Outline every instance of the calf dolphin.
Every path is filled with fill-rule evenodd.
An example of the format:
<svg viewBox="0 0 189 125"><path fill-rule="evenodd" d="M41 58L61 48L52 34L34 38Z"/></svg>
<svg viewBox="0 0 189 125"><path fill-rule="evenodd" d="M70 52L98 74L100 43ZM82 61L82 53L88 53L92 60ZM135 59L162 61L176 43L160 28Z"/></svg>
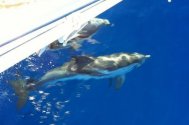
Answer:
<svg viewBox="0 0 189 125"><path fill-rule="evenodd" d="M29 91L35 90L44 84L54 84L58 82L59 81L64 81L77 79L81 80L96 79L103 79L107 78L114 79L116 83L115 84L115 88L118 89L123 85L124 81L124 75L129 72L133 69L139 67L145 60L146 59L150 57L150 55L145 55L137 53L118 53L114 54L103 56L94 57L90 56L78 56L74 57L68 62L64 64L60 67L58 67L49 71L45 74L37 81L28 81L19 79L19 80L12 82L12 85L15 90L16 94L18 97L18 104L17 102L18 107L22 107L27 100Z"/></svg>

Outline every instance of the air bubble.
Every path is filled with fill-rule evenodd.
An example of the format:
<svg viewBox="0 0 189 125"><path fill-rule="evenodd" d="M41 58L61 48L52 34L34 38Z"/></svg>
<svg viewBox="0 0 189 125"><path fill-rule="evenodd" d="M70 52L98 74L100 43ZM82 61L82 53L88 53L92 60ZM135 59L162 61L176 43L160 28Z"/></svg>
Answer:
<svg viewBox="0 0 189 125"><path fill-rule="evenodd" d="M29 99L31 101L35 100L35 97L34 96L30 96Z"/></svg>

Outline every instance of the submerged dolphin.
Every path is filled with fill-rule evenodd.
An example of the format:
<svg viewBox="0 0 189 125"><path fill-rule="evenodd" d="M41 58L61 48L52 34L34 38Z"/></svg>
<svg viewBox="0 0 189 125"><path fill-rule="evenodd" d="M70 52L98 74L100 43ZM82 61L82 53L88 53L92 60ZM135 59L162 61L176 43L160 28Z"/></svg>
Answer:
<svg viewBox="0 0 189 125"><path fill-rule="evenodd" d="M44 84L54 84L59 81L64 81L76 79L84 80L93 79L100 79L111 78L115 79L115 88L118 89L123 85L124 81L124 75L133 69L140 66L145 60L146 59L150 57L150 55L145 55L137 53L116 53L118 54L113 54L105 56L94 57L90 56L77 56L72 58L71 61L64 64L60 67L53 69L49 71L37 81L36 82L32 81L27 82L26 80L22 80L20 79L15 82L12 82L12 85L15 90L18 97L18 107L22 107L27 100L28 96L28 92L32 90L36 90L39 87Z"/></svg>
<svg viewBox="0 0 189 125"><path fill-rule="evenodd" d="M96 18L94 18L90 20L81 26L81 28L75 31L74 31L70 34L65 42L63 42L63 46L66 46L67 44L71 46L72 48L76 49L78 48L74 48L74 44L81 44L80 42L86 39L88 39L92 37L102 26L105 26L110 25L110 21L106 19Z"/></svg>
<svg viewBox="0 0 189 125"><path fill-rule="evenodd" d="M94 18L90 20L82 25L81 25L79 29L75 30L68 34L66 38L57 40L50 44L46 47L40 50L40 51L36 54L40 56L44 51L49 50L55 50L59 49L68 48L68 47L73 49L76 50L80 48L83 41L86 40L91 43L95 43L98 42L90 38L103 26L110 25L110 24L109 20L105 19L98 18Z"/></svg>

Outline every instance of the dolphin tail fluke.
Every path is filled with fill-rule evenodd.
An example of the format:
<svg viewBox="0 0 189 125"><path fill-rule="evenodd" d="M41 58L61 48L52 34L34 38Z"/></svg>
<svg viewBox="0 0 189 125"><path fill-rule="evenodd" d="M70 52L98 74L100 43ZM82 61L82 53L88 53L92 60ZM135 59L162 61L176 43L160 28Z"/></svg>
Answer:
<svg viewBox="0 0 189 125"><path fill-rule="evenodd" d="M11 83L11 84L14 90L17 97L18 97L17 106L19 108L21 108L26 104L28 97L29 92L26 87L26 81L24 80L17 80L12 82Z"/></svg>

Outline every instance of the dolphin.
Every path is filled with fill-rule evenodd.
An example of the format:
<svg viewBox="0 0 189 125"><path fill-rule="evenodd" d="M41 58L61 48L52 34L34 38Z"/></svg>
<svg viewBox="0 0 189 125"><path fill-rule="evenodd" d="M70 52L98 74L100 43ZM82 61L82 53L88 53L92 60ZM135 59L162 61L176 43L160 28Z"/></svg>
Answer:
<svg viewBox="0 0 189 125"><path fill-rule="evenodd" d="M115 83L115 88L117 89L121 88L124 82L125 78L125 74L126 74L135 68L139 67L146 59L150 57L150 55L145 55L138 53L134 52L136 53L117 53L109 55L95 57L89 56L76 56L71 59L72 60L68 62L59 67L53 69L49 71L40 78L39 80L35 81L30 80L28 81L21 79L12 82L12 85L18 97L18 104L17 102L18 107L22 107L25 103L28 97L28 93L33 90L37 89L44 84L55 84L60 81L65 81L78 79L79 80L100 79L114 79Z"/></svg>
<svg viewBox="0 0 189 125"><path fill-rule="evenodd" d="M70 48L74 50L78 50L81 46L84 40L87 40L88 42L93 44L98 42L96 40L92 39L92 36L103 26L105 26L110 25L110 21L106 19L96 18L94 18L90 20L82 25L81 25L79 29L75 30L68 34L66 38L61 38L48 45L47 47L43 48L36 54L40 56L44 51L49 50L56 50L66 48Z"/></svg>
<svg viewBox="0 0 189 125"><path fill-rule="evenodd" d="M63 46L66 46L67 44L73 47L71 43L75 43L75 44L79 42L80 40L80 42L86 39L90 39L102 26L105 26L110 25L110 21L106 19L96 18L94 18L90 20L81 26L80 29L77 30L72 32L68 37L67 40L66 39L63 43Z"/></svg>

